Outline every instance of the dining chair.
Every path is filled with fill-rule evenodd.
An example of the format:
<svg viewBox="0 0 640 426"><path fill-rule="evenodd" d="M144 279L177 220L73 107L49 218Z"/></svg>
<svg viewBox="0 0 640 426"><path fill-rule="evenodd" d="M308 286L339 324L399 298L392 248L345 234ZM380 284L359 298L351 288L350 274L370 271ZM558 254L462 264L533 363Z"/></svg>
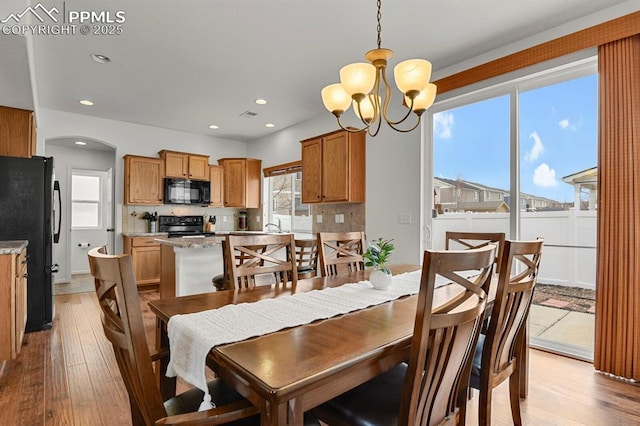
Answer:
<svg viewBox="0 0 640 426"><path fill-rule="evenodd" d="M295 255L297 263L297 271L298 279L311 278L317 276L318 256L318 246L317 239L295 239Z"/></svg>
<svg viewBox="0 0 640 426"><path fill-rule="evenodd" d="M116 360L129 397L132 421L132 425L175 424L211 424L260 425L259 410L219 378L208 383L210 392L217 407L204 411L198 411L204 394L201 390L193 388L167 400L163 401L156 383L152 362L169 356L169 350L164 350L154 354L149 353L132 262L130 255L107 255L105 246L92 249L88 254L91 273L95 279L96 293L101 311L102 325L105 336L112 344Z"/></svg>
<svg viewBox="0 0 640 426"><path fill-rule="evenodd" d="M469 285L466 273L469 269L477 270L481 280L490 274L496 251L494 246L464 251L425 251L413 333L408 363L403 363L367 382L311 410L319 420L332 426L348 426L435 425L464 423L471 358L476 345L487 297L480 286ZM432 312L435 283L438 276L462 285L465 302L448 311Z"/></svg>
<svg viewBox="0 0 640 426"><path fill-rule="evenodd" d="M260 285L290 283L295 286L297 282L297 266L294 252L295 248L294 234L233 235L229 233L226 237L226 255L228 259L235 259L235 262L228 260L229 276L236 289L250 289Z"/></svg>
<svg viewBox="0 0 640 426"><path fill-rule="evenodd" d="M445 249L448 250L454 249L455 250L477 248L482 247L488 244L492 243L497 245L496 258L494 268L494 272L498 275L504 250L505 237L505 233L501 232L473 232L451 231L446 231L445 236ZM489 294L488 287L483 289Z"/></svg>
<svg viewBox="0 0 640 426"><path fill-rule="evenodd" d="M505 241L504 251L496 293L489 324L486 334L481 334L474 355L470 379L470 386L479 390L480 395L478 412L480 425L491 425L491 416L492 390L508 378L512 417L514 424L521 425L520 402L520 384L522 361L528 348L526 340L526 324L538 275L538 271L542 253L543 239L533 241Z"/></svg>
<svg viewBox="0 0 640 426"><path fill-rule="evenodd" d="M365 269L363 255L365 248L365 236L364 232L349 232L341 233L319 232L317 235L321 275L324 277L346 272L356 271Z"/></svg>

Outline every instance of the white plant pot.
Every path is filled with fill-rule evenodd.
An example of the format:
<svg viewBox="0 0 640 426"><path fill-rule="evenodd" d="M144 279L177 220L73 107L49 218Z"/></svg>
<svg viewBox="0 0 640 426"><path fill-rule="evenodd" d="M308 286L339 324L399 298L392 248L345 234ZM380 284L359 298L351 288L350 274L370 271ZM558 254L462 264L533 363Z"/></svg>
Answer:
<svg viewBox="0 0 640 426"><path fill-rule="evenodd" d="M391 275L381 270L375 269L371 272L370 281L374 288L380 290L385 290L391 285L392 279Z"/></svg>

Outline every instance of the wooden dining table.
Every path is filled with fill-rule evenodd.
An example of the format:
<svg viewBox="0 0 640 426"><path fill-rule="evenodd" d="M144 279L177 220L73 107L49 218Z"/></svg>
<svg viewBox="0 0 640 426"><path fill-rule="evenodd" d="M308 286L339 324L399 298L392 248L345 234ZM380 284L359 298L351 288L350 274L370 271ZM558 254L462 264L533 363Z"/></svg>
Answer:
<svg viewBox="0 0 640 426"><path fill-rule="evenodd" d="M261 410L261 425L302 425L304 412L382 373L408 358L417 305L417 294L345 314L241 341L214 347L208 354L207 365ZM366 270L329 277L321 277L299 280L295 287L268 286L242 291L229 290L153 301L149 302L149 307L157 316L156 345L158 349L168 347L167 324L171 316L219 308L226 305L250 302L366 280L371 272ZM451 284L435 289L433 307L436 308L462 292L462 286ZM164 398L175 394L175 378L165 377L167 363L163 362L158 369L160 388ZM393 275L420 269L419 265L402 264L391 267Z"/></svg>

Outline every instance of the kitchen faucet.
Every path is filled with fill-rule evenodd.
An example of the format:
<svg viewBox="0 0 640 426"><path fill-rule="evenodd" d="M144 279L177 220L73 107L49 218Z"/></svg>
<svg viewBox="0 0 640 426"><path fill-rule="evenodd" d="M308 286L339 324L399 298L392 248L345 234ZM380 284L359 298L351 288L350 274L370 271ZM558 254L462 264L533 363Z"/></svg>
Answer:
<svg viewBox="0 0 640 426"><path fill-rule="evenodd" d="M278 223L277 224L273 223L268 223L264 226L267 228L268 231L268 227L271 226L276 227L278 232L280 233L282 232L281 223L281 219L279 218L277 219Z"/></svg>

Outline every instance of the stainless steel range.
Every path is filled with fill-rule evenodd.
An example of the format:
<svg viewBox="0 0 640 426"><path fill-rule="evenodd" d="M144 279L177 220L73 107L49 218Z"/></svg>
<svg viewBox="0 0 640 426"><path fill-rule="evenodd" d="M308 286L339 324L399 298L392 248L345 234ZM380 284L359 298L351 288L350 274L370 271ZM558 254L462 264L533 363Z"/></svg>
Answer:
<svg viewBox="0 0 640 426"><path fill-rule="evenodd" d="M169 237L201 236L206 236L215 235L215 232L204 232L204 220L203 216L159 216L159 232L167 232Z"/></svg>

